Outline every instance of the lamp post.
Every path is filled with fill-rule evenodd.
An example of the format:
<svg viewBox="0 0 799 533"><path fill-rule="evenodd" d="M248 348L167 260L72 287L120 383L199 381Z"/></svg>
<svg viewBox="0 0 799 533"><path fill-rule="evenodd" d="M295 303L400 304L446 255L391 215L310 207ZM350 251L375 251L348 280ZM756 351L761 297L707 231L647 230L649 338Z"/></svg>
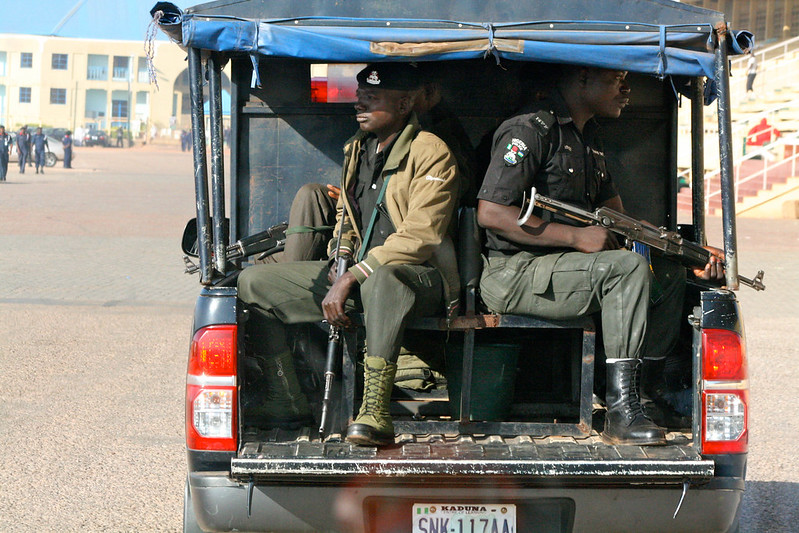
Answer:
<svg viewBox="0 0 799 533"><path fill-rule="evenodd" d="M128 98L127 121L127 130L128 142L129 148L131 145L131 113L133 108L132 95L132 88L133 66L135 56L131 56L129 63L128 88ZM124 146L124 140L123 142L123 148Z"/></svg>

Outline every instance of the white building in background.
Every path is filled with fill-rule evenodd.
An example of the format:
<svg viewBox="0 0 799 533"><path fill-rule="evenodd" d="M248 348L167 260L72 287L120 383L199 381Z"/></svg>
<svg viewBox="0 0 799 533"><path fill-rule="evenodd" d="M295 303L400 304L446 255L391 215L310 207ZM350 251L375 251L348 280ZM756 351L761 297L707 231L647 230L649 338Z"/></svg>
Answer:
<svg viewBox="0 0 799 533"><path fill-rule="evenodd" d="M149 64L142 41L124 41L68 38L0 33L0 124L4 124L7 130L14 131L23 125L67 128L74 131L79 128L93 128L114 132L120 127L133 132L134 137L145 138L154 130L160 135L169 135L177 131L190 128L188 79L186 53L170 41L153 41L152 46L154 53L153 65L158 87L151 83ZM224 88L229 89L229 79L223 76Z"/></svg>

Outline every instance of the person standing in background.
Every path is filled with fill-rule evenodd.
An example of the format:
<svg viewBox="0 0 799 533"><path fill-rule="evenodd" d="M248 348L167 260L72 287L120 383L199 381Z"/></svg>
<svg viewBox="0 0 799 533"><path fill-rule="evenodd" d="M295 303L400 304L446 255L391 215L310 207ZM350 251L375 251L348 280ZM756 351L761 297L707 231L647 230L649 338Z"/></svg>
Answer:
<svg viewBox="0 0 799 533"><path fill-rule="evenodd" d="M11 146L11 137L6 133L4 125L0 125L0 181L6 181L7 172Z"/></svg>
<svg viewBox="0 0 799 533"><path fill-rule="evenodd" d="M32 145L34 149L35 168L36 174L44 173L45 161L45 155L46 151L49 151L49 146L47 138L43 133L41 127L38 127L35 134L32 137Z"/></svg>
<svg viewBox="0 0 799 533"><path fill-rule="evenodd" d="M746 93L749 98L752 99L754 98L753 84L757 74L757 67L758 69L757 59L753 51L749 51L749 58L747 64L747 70Z"/></svg>
<svg viewBox="0 0 799 533"><path fill-rule="evenodd" d="M23 126L18 133L16 140L18 153L20 173L25 174L25 168L28 162L30 150L30 136L27 131L27 126Z"/></svg>
<svg viewBox="0 0 799 533"><path fill-rule="evenodd" d="M64 168L71 168L72 148L72 142L71 131L67 130L62 140L62 144L64 151L64 161L63 159Z"/></svg>

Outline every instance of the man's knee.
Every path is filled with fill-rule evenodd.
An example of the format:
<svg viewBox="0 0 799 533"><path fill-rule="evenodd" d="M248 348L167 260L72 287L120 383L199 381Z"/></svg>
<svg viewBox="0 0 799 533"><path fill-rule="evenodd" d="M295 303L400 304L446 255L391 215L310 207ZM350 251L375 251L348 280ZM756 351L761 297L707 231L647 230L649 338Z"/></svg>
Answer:
<svg viewBox="0 0 799 533"><path fill-rule="evenodd" d="M258 291L257 287L262 283L264 278L261 274L262 270L270 265L255 265L245 269L239 274L237 282L238 298L245 303L254 303Z"/></svg>
<svg viewBox="0 0 799 533"><path fill-rule="evenodd" d="M305 205L308 203L316 203L326 198L326 186L319 183L309 183L302 186L297 192L293 201L293 205Z"/></svg>
<svg viewBox="0 0 799 533"><path fill-rule="evenodd" d="M612 250L614 251L600 252L602 256L595 264L596 274L600 277L604 276L610 278L616 277L628 280L648 280L650 275L650 269L649 262L640 254L627 250Z"/></svg>

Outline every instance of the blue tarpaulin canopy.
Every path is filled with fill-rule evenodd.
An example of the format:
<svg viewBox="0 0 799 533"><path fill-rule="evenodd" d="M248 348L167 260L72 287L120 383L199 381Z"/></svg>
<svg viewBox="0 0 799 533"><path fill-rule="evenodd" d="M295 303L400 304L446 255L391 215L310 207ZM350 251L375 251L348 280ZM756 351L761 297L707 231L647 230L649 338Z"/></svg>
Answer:
<svg viewBox="0 0 799 533"><path fill-rule="evenodd" d="M300 16L293 18L258 19L214 14L212 9L184 13L172 4L160 1L151 13L162 12L159 23L164 31L183 46L230 53L243 53L255 56L288 57L327 62L424 61L459 60L493 56L498 61L535 61L615 68L662 77L673 75L713 77L713 36L719 13L692 8L690 22L652 24L633 20L626 22L617 15L611 20L540 20L509 22L469 22L438 19L409 19L320 16ZM742 53L753 46L752 34L744 31L732 35L729 54ZM671 13L675 8L653 0L648 0L649 4ZM702 23L702 13L708 14Z"/></svg>

